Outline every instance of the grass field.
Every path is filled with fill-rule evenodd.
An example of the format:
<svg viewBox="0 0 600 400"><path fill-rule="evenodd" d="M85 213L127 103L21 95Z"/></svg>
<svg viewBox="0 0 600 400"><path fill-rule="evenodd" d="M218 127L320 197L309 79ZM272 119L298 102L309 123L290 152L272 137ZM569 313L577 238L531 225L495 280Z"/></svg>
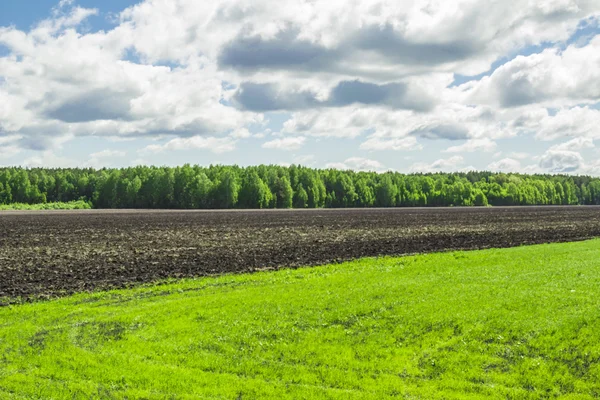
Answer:
<svg viewBox="0 0 600 400"><path fill-rule="evenodd" d="M81 200L77 201L65 202L57 202L34 204L13 203L11 204L0 204L0 211L20 210L29 210L33 211L46 210L65 210L88 209L92 209L91 205L88 202Z"/></svg>
<svg viewBox="0 0 600 400"><path fill-rule="evenodd" d="M323 267L197 279L157 286L93 294L82 294L58 300L0 308L0 398L13 399L169 399L221 398L226 399L284 398L297 399L378 399L392 397L413 399L490 398L534 399L545 398L589 399L600 397L600 239L583 242L467 252L457 252L394 258L374 258Z"/></svg>

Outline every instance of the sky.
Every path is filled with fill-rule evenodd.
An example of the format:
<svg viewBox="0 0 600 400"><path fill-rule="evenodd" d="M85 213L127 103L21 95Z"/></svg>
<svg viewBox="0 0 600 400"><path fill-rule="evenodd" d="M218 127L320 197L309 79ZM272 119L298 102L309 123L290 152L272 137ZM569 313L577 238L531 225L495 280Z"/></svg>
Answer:
<svg viewBox="0 0 600 400"><path fill-rule="evenodd" d="M229 164L243 165L274 164L377 171L424 172L482 170L529 173L600 174L600 63L600 3L596 0L361 0L225 0L214 2L191 0L4 0L0 2L0 166L53 167L124 167L136 165Z"/></svg>

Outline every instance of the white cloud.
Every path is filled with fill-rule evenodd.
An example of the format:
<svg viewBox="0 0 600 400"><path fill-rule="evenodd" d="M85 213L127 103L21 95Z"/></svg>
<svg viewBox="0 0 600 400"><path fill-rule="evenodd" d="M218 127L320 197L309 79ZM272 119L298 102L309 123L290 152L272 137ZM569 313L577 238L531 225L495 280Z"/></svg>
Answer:
<svg viewBox="0 0 600 400"><path fill-rule="evenodd" d="M525 152L512 152L508 154L509 158L512 158L518 160L522 160L530 158L531 156L529 153Z"/></svg>
<svg viewBox="0 0 600 400"><path fill-rule="evenodd" d="M89 159L84 163L84 165L95 168L110 167L108 166L117 167L122 166L122 158L126 157L127 153L125 151L105 149L101 151L92 153L89 155Z"/></svg>
<svg viewBox="0 0 600 400"><path fill-rule="evenodd" d="M372 115L373 111L365 108L353 108L348 107L340 109L320 111L295 112L291 118L284 123L282 133L295 134L301 134L313 136L331 137L350 138L358 136L364 131L372 126Z"/></svg>
<svg viewBox="0 0 600 400"><path fill-rule="evenodd" d="M519 56L500 67L489 77L484 77L480 82L465 85L473 88L469 98L479 103L494 104L503 107L514 107L532 104L543 104L549 106L557 106L574 105L586 102L596 102L600 95L600 71L597 67L600 63L600 36L596 36L590 43L582 47L572 45L563 51L556 48L551 48L538 53L527 56Z"/></svg>
<svg viewBox="0 0 600 400"><path fill-rule="evenodd" d="M584 167L580 172L583 174L585 174L597 177L600 176L600 160L595 160L586 164Z"/></svg>
<svg viewBox="0 0 600 400"><path fill-rule="evenodd" d="M186 137L192 135L213 135L243 129L244 125L262 121L262 116L241 112L220 102L227 94L215 65L200 59L178 68L135 63L122 59L132 42L126 28L121 26L107 32L80 34L66 26L77 25L85 17L93 14L92 9L85 12L76 7L67 14L40 23L27 33L11 28L0 28L0 42L12 51L11 55L0 58L0 130L26 136L44 136L48 143L58 138L91 135L122 136L154 136L165 134Z"/></svg>
<svg viewBox="0 0 600 400"><path fill-rule="evenodd" d="M126 152L117 150L110 150L106 149L98 152L92 153L90 155L91 158L101 159L104 158L124 157L126 156Z"/></svg>
<svg viewBox="0 0 600 400"><path fill-rule="evenodd" d="M288 167L292 165L292 164L301 165L307 167L315 167L316 159L317 158L313 155L300 155L292 157L291 162L289 161L279 161L275 163L275 164Z"/></svg>
<svg viewBox="0 0 600 400"><path fill-rule="evenodd" d="M600 131L598 128L600 125L600 110L592 109L585 107L575 107L562 109L552 116L547 114L541 117L534 126L529 129L536 131L536 137L543 140L552 140L560 138L573 137L586 137L594 139L600 138Z"/></svg>
<svg viewBox="0 0 600 400"><path fill-rule="evenodd" d="M60 1L54 10L56 11L54 12L58 12L63 8L64 8L73 4L75 0L60 0Z"/></svg>
<svg viewBox="0 0 600 400"><path fill-rule="evenodd" d="M314 165L316 161L316 157L313 155L300 155L293 158L293 163L298 164L305 166L310 166Z"/></svg>
<svg viewBox="0 0 600 400"><path fill-rule="evenodd" d="M486 152L490 152L494 151L496 147L496 143L492 140L487 138L480 139L474 139L466 141L464 144L450 147L443 152L452 153L474 152L477 151Z"/></svg>
<svg viewBox="0 0 600 400"><path fill-rule="evenodd" d="M19 147L12 145L1 145L0 143L0 161L3 161L2 162L7 159L11 159L17 155L22 151Z"/></svg>
<svg viewBox="0 0 600 400"><path fill-rule="evenodd" d="M578 137L569 141L559 144L553 146L548 150L553 151L576 151L581 150L587 148L594 148L594 141L590 138L582 137Z"/></svg>
<svg viewBox="0 0 600 400"><path fill-rule="evenodd" d="M518 172L522 170L521 162L515 159L511 158L505 158L498 161L493 162L488 165L487 169L491 171L498 172Z"/></svg>
<svg viewBox="0 0 600 400"><path fill-rule="evenodd" d="M220 57L232 67L260 76L291 71L297 76L298 65L311 66L316 70L334 71L343 75L387 78L435 69L454 70L466 75L484 72L492 61L521 47L552 41L564 41L576 28L578 22L597 11L593 2L585 0L541 2L518 0L511 2L485 2L470 0L455 2L425 2L421 0L409 0L399 3L386 0L368 0L357 2L333 2L322 0L307 2L258 0L250 2L234 1L214 3L191 0L177 0L173 2L147 1L130 8L121 14L123 28L131 38L138 52L148 61L169 60L188 60L200 53L212 58ZM251 43L255 54L244 53L244 44Z"/></svg>
<svg viewBox="0 0 600 400"><path fill-rule="evenodd" d="M288 150L288 151L292 150L296 150L300 148L305 144L306 138L304 137L288 137L276 139L263 143L262 147L268 149Z"/></svg>
<svg viewBox="0 0 600 400"><path fill-rule="evenodd" d="M424 147L419 144L415 137L398 138L386 139L375 137L371 137L361 144L360 148L364 150L388 150L403 151L420 150Z"/></svg>
<svg viewBox="0 0 600 400"><path fill-rule="evenodd" d="M229 134L229 136L235 139L243 139L252 137L252 134L245 128L238 128Z"/></svg>
<svg viewBox="0 0 600 400"><path fill-rule="evenodd" d="M473 167L464 167L464 158L461 156L453 156L446 159L439 159L430 164L421 162L415 163L410 167L409 172L450 172L467 170Z"/></svg>
<svg viewBox="0 0 600 400"><path fill-rule="evenodd" d="M142 153L158 153L166 151L197 150L208 150L216 154L233 151L235 148L236 140L228 137L219 138L213 137L194 136L187 138L175 138L162 145L150 145L141 150Z"/></svg>
<svg viewBox="0 0 600 400"><path fill-rule="evenodd" d="M375 131L368 138L384 140L394 138L401 139L410 136L433 140L441 139L454 140L464 140L474 138L486 138L493 139L510 137L515 135L515 130L510 128L506 122L512 116L498 113L489 107L469 106L456 103L450 103L437 106L431 113L424 113L402 110L393 111L375 107L356 107L352 106L334 109L302 111L293 113L291 118L285 122L282 132L292 134L300 134L314 136L350 138L356 137L368 131Z"/></svg>
<svg viewBox="0 0 600 400"><path fill-rule="evenodd" d="M234 150L238 140L265 137L281 128L275 122L267 127L265 112L276 111L290 116L281 129L282 137L267 141L262 147L281 150L294 150L306 145L305 137L361 138L359 148L366 151L397 150L427 150L432 140L450 140L461 144L448 145L447 153L494 152L496 139L511 138L518 150L519 134L535 135L538 140L578 139L550 149L555 152L578 151L599 137L600 112L591 106L600 99L600 35L586 37L565 48L568 39L584 24L597 24L600 6L593 0L513 1L509 2L468 0L446 1L408 0L400 3L387 0L368 0L353 2L273 0L206 2L191 0L144 0L120 13L111 29L89 32L85 20L101 11L77 6L73 0L58 0L48 18L23 31L12 26L0 27L0 45L9 49L9 55L0 56L0 135L19 138L0 145L0 152L38 151L40 160L50 160L51 153L76 136L104 136L116 141L140 137L165 140L166 144L149 146L145 152L203 148L217 153ZM495 60L510 59L489 76L449 89L455 77L485 73ZM549 168L570 168L567 158L546 155ZM452 158L412 167L437 170L454 167L444 163ZM549 48L534 54L512 58L518 53L538 45ZM509 159L519 160L509 149L503 149Z"/></svg>
<svg viewBox="0 0 600 400"><path fill-rule="evenodd" d="M0 148L11 145L15 143L16 143L24 137L20 135L9 135L7 136L0 136Z"/></svg>
<svg viewBox="0 0 600 400"><path fill-rule="evenodd" d="M388 170L383 164L378 161L359 157L351 157L342 162L338 162L328 163L324 166L327 168L331 168L343 170L365 171L369 171L382 172Z"/></svg>
<svg viewBox="0 0 600 400"><path fill-rule="evenodd" d="M36 168L34 167L55 168L71 168L76 167L80 164L77 161L64 157L56 155L53 151L44 151L37 155L29 158L25 159L22 165L25 167Z"/></svg>
<svg viewBox="0 0 600 400"><path fill-rule="evenodd" d="M540 167L551 172L560 173L570 173L575 172L584 167L585 163L582 157L578 152L563 150L550 150L541 157L539 164Z"/></svg>

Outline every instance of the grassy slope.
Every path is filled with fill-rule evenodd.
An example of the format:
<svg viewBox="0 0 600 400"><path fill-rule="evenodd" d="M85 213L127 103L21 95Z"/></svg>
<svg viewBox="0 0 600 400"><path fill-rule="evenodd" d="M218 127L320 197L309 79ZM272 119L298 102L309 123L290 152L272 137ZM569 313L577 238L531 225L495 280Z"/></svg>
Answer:
<svg viewBox="0 0 600 400"><path fill-rule="evenodd" d="M404 398L538 398L568 394L574 400L600 396L600 239L586 242L394 258L366 259L334 266L192 280L169 285L72 297L60 300L0 309L0 398L149 398L300 398L379 399L394 395Z"/></svg>

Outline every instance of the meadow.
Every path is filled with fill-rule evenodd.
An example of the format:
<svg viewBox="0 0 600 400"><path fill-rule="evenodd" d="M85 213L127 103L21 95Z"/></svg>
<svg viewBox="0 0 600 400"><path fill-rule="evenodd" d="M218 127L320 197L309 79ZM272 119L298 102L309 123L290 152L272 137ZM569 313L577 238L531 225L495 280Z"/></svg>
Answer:
<svg viewBox="0 0 600 400"><path fill-rule="evenodd" d="M263 398L316 399L470 399L486 398L535 399L546 398L591 399L600 397L600 239L582 242L540 245L466 252L459 251L412 256L368 258L327 266L191 279L124 290L79 294L55 300L0 307L0 399L193 399L202 398L247 399Z"/></svg>
<svg viewBox="0 0 600 400"><path fill-rule="evenodd" d="M93 207L87 202L82 200L78 200L79 201L59 202L41 203L33 204L22 203L0 204L0 211L10 211L14 210L19 211L30 211L53 210L73 210L90 209Z"/></svg>

